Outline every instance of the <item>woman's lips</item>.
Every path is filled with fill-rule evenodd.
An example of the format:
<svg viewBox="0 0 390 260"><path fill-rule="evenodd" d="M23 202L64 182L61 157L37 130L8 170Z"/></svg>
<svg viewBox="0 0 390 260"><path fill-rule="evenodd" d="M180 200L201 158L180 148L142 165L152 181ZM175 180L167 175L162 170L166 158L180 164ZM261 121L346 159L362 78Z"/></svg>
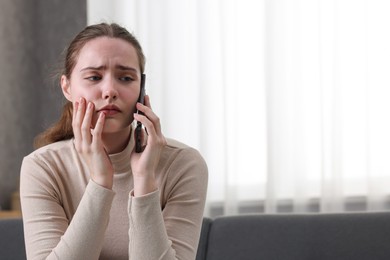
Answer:
<svg viewBox="0 0 390 260"><path fill-rule="evenodd" d="M110 115L108 116L114 115L120 112L117 110L112 110L108 109L106 110L100 110L99 112L106 114L104 115Z"/></svg>
<svg viewBox="0 0 390 260"><path fill-rule="evenodd" d="M100 113L100 112L105 114L106 115L110 116L115 115L121 112L121 111L117 106L113 105L108 105L96 111L99 113Z"/></svg>

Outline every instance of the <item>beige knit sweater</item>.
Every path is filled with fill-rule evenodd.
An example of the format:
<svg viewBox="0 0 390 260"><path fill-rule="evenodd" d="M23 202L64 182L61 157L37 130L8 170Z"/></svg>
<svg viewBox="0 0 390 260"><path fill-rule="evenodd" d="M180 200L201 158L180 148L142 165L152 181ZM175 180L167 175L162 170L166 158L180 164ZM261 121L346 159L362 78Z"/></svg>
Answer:
<svg viewBox="0 0 390 260"><path fill-rule="evenodd" d="M21 184L20 188L26 247L28 259L69 259L73 260L116 259L154 260L161 259L195 259L206 196L208 174L205 162L197 151L173 140L169 140L162 154L156 175L159 190L141 197L132 197L133 182L130 161L130 154L134 146L133 140L121 153L109 155L115 171L113 190L108 190L90 180L86 165L75 149L73 139L55 143L39 149L24 158L21 169Z"/></svg>

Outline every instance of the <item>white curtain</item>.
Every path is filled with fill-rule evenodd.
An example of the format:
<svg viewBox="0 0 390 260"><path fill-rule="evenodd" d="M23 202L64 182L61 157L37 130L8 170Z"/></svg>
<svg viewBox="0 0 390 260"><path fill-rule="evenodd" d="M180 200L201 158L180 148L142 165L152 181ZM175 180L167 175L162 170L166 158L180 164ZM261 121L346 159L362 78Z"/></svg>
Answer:
<svg viewBox="0 0 390 260"><path fill-rule="evenodd" d="M252 212L339 212L353 210L387 210L389 206L390 182L390 18L390 1L384 0L135 0L112 1L88 0L88 22L93 23L104 21L121 23L139 38L147 56L147 91L151 97L152 105L161 118L165 135L182 141L198 149L203 155L209 166L209 188L206 215L233 214Z"/></svg>

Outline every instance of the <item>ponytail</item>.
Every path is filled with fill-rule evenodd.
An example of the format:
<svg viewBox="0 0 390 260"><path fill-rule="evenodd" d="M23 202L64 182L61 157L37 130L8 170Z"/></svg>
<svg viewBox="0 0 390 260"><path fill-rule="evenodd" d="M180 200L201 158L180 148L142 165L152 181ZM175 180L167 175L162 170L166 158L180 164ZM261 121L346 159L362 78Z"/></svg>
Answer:
<svg viewBox="0 0 390 260"><path fill-rule="evenodd" d="M46 130L37 136L34 141L34 148L36 149L55 142L70 139L74 137L72 126L72 122L73 108L71 102L67 101L63 108L62 114L58 122L57 122Z"/></svg>

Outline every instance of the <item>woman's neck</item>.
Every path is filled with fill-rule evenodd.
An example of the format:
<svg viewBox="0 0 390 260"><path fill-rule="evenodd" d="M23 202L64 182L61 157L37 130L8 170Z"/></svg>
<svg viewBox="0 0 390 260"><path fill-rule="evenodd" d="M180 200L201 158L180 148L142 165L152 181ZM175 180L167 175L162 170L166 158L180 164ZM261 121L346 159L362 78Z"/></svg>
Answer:
<svg viewBox="0 0 390 260"><path fill-rule="evenodd" d="M112 133L106 133L102 135L102 140L105 148L108 154L113 154L118 153L122 151L127 147L131 133L131 127L129 127L120 132Z"/></svg>

